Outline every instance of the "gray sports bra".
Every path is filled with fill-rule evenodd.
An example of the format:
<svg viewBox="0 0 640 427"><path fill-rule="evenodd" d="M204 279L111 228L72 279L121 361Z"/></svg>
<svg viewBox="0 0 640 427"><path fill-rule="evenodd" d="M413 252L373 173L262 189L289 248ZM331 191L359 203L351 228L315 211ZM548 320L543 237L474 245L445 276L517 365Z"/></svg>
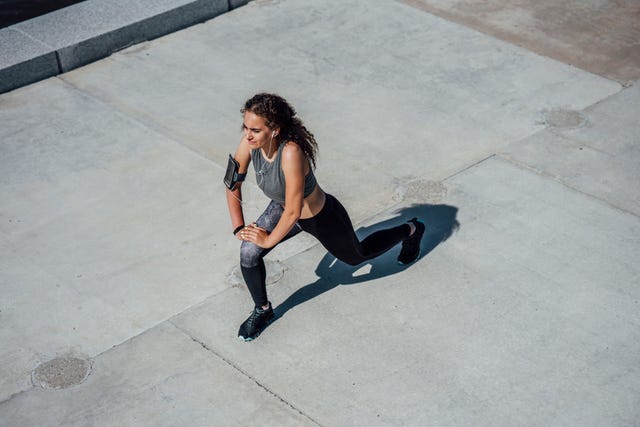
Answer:
<svg viewBox="0 0 640 427"><path fill-rule="evenodd" d="M260 188L266 196L283 205L285 201L285 177L281 167L281 156L283 148L287 143L281 143L279 147L275 158L272 162L268 162L264 157L261 149L255 149L251 151L251 157L256 175L256 180ZM303 194L305 198L312 193L317 184L315 176L311 167L308 174L305 177L304 190Z"/></svg>

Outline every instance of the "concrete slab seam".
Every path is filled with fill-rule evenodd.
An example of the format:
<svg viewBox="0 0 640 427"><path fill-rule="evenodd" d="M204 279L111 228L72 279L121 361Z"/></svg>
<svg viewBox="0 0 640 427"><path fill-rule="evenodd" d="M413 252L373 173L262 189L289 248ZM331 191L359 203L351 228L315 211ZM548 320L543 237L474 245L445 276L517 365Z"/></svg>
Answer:
<svg viewBox="0 0 640 427"><path fill-rule="evenodd" d="M611 153L605 151L596 147L591 146L589 143L581 141L577 141L569 137L556 129L550 128L548 131L556 137L574 146L582 146L599 153L600 154L611 157Z"/></svg>
<svg viewBox="0 0 640 427"><path fill-rule="evenodd" d="M504 161L522 169L536 174L539 176L551 179L569 189L596 201L603 203L609 207L620 212L631 215L636 218L640 218L638 215L621 207L614 205L608 201L600 198L592 194L583 191L570 185L570 184L547 172L538 169L532 166L514 159L505 154L497 154L496 157Z"/></svg>
<svg viewBox="0 0 640 427"><path fill-rule="evenodd" d="M36 38L27 32L26 32L16 25L17 26L12 26L11 29L20 33L26 37L30 39L36 43L40 44L49 48L53 48L52 47L43 41Z"/></svg>
<svg viewBox="0 0 640 427"><path fill-rule="evenodd" d="M441 180L444 182L453 178L463 173L468 170L473 168L490 159L496 156L496 153L493 153L488 156L477 161L469 165L466 166Z"/></svg>
<svg viewBox="0 0 640 427"><path fill-rule="evenodd" d="M35 388L35 385L31 382L30 381L31 385L30 387L23 390L21 390L10 395L5 399L0 401L0 406L11 401L12 399L16 398L21 395L31 391Z"/></svg>
<svg viewBox="0 0 640 427"><path fill-rule="evenodd" d="M170 323L176 327L172 320L183 314L184 312L196 309L207 304L213 299L218 297L232 289L233 289L233 285L221 290L221 291L208 296L196 303L184 308L179 312L172 315L166 318L163 322L165 321Z"/></svg>
<svg viewBox="0 0 640 427"><path fill-rule="evenodd" d="M620 86L620 90L616 92L602 98L590 105L585 107L581 111L587 112L602 103L609 100L615 96L619 96L622 92L634 86L636 82L628 81L624 83L617 82Z"/></svg>
<svg viewBox="0 0 640 427"><path fill-rule="evenodd" d="M61 61L60 54L58 50L57 50L55 51L54 52L56 61L58 69L58 75L62 74L63 72L62 64Z"/></svg>
<svg viewBox="0 0 640 427"><path fill-rule="evenodd" d="M279 395L264 385L248 373L228 359L221 355L202 341L192 335L188 332L171 321L167 321L171 324L178 330L195 342L202 346L204 349L212 354L253 382L260 388L272 396L280 401L288 407L307 419L316 425L321 426L321 424L306 414Z"/></svg>
<svg viewBox="0 0 640 427"><path fill-rule="evenodd" d="M628 82L622 83L614 80L606 79L619 85L619 90L616 92L605 96L579 110L574 110L577 112L583 112L588 113L594 108L616 96L619 96L621 93L635 85L635 82ZM534 135L539 132L546 130L547 129L543 129L531 135ZM521 139L528 138L525 137Z"/></svg>
<svg viewBox="0 0 640 427"><path fill-rule="evenodd" d="M124 111L116 107L112 104L105 100L92 94L91 92L84 90L65 78L64 74L59 74L61 75L53 76L82 96L99 104L110 110L115 114L149 131L162 135L166 140L171 142L184 149L188 152L202 160L214 164L222 169L222 166L216 163L189 146L181 143L169 134L164 132L165 129L161 127L157 128L151 126L146 122L135 116L129 115Z"/></svg>

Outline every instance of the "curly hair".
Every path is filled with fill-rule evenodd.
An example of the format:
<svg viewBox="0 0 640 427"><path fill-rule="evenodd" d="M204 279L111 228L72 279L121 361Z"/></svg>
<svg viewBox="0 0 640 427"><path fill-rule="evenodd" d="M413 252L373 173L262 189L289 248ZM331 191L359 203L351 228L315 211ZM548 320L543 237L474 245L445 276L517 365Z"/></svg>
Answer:
<svg viewBox="0 0 640 427"><path fill-rule="evenodd" d="M300 119L296 116L296 112L292 106L283 98L276 94L260 93L255 95L246 101L243 108L240 110L242 114L249 111L263 118L270 129L280 127L280 132L277 138L283 141L293 141L299 145L315 170L316 165L317 143L312 133L308 131Z"/></svg>

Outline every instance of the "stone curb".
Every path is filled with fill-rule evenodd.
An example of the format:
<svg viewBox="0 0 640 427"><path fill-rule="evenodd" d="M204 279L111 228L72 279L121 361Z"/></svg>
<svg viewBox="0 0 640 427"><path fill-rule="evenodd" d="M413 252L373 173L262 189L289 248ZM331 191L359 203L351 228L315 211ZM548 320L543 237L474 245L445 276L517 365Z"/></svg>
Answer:
<svg viewBox="0 0 640 427"><path fill-rule="evenodd" d="M88 0L11 26L0 30L0 94L71 70L108 56L117 51L137 43L159 37L207 20L246 4L251 0L147 0L143 2L132 2L125 0Z"/></svg>

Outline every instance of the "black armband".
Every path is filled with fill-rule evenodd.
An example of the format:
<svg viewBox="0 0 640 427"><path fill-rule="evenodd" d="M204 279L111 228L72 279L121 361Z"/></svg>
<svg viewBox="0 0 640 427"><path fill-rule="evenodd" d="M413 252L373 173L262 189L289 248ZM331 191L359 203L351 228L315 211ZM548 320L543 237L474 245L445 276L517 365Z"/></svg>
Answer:
<svg viewBox="0 0 640 427"><path fill-rule="evenodd" d="M236 235L241 229L245 227L245 225L243 224L239 226L233 231L233 235Z"/></svg>
<svg viewBox="0 0 640 427"><path fill-rule="evenodd" d="M246 174L238 173L239 168L239 164L230 154L225 175L223 181L225 185L229 190L233 191L237 183L245 180Z"/></svg>

